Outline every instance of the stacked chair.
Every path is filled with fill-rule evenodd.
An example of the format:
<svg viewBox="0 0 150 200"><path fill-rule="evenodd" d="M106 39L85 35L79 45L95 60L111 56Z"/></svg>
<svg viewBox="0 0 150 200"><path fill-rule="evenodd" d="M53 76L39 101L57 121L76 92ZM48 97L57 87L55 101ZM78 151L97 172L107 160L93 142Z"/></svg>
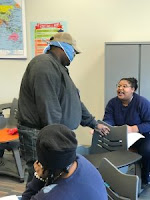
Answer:
<svg viewBox="0 0 150 200"><path fill-rule="evenodd" d="M12 102L12 103L1 104L0 107L0 150L1 152L4 151L4 155L1 159L0 168L0 174L4 174L12 176L19 178L20 182L23 182L24 180L24 174L23 170L22 163L20 156L19 145L20 147L19 140L19 136L17 130L17 117L18 105L18 101L15 97ZM12 154L14 159L13 163L11 163L12 161L7 162L9 161L6 159L5 158L5 150L12 151ZM9 110L10 112L9 117L5 117L4 111Z"/></svg>
<svg viewBox="0 0 150 200"><path fill-rule="evenodd" d="M109 125L102 121L99 121L99 123L103 123L104 124L110 128L110 132L107 136L103 136L98 132L95 130L93 135L92 142L92 143L90 147L80 145L77 149L77 153L84 155L97 169L99 169L101 161L105 158L111 162L113 166L114 166L121 171L126 168L130 166L134 166L134 171L133 175L139 176L138 177L138 187L137 191L139 195L140 194L142 190L141 189L141 160L142 156L137 153L129 151L128 148L128 138L127 125L119 126L115 126L113 127ZM128 192L124 186L124 190L128 193ZM113 180L115 185L115 177ZM105 170L105 165L104 168ZM107 174L107 169L106 172Z"/></svg>
<svg viewBox="0 0 150 200"><path fill-rule="evenodd" d="M139 180L138 176L134 175L125 174L119 171L108 159L104 158L103 158L100 163L100 165L98 169L104 180L108 195L108 199L111 200L137 200L138 198L138 186Z"/></svg>

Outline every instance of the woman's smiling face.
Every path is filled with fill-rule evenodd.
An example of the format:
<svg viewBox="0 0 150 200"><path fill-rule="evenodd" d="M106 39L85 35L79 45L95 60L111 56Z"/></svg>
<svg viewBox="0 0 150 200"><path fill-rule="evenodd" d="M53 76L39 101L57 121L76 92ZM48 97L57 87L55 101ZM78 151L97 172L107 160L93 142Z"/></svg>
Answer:
<svg viewBox="0 0 150 200"><path fill-rule="evenodd" d="M135 88L131 86L130 82L129 82L126 80L121 80L117 85L117 95L120 100L125 101L130 101L132 97L135 90Z"/></svg>

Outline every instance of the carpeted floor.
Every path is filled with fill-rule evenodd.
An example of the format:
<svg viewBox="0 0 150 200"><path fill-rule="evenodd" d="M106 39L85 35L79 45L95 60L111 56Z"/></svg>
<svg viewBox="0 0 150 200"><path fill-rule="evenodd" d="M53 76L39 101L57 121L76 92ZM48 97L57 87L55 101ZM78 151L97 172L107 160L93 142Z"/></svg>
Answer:
<svg viewBox="0 0 150 200"><path fill-rule="evenodd" d="M0 175L0 197L6 196L9 195L15 195L20 196L25 189L25 183L20 183L16 178L4 175Z"/></svg>
<svg viewBox="0 0 150 200"><path fill-rule="evenodd" d="M0 197L6 196L9 195L18 195L18 196L22 194L22 193L25 189L26 182L21 183L19 178L17 177L18 173L16 167L14 159L11 152L8 152L6 149L5 151L4 158L3 160L5 165L0 166ZM11 171L11 172L15 172L12 174L16 174L16 177L14 177L7 174ZM2 174L3 171L5 171L5 174Z"/></svg>

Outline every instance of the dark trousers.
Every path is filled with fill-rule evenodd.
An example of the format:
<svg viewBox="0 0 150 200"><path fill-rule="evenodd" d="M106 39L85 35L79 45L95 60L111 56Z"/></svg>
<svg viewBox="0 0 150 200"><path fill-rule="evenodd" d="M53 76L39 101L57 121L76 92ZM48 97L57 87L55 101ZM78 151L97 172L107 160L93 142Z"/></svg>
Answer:
<svg viewBox="0 0 150 200"><path fill-rule="evenodd" d="M148 183L149 179L150 165L150 134L145 134L145 136L144 134L145 138L142 138L138 140L135 144L133 144L131 148L132 148L136 149L139 154L142 155L142 182L144 183Z"/></svg>
<svg viewBox="0 0 150 200"><path fill-rule="evenodd" d="M37 160L36 145L37 137L39 133L39 130L19 125L18 128L20 144L20 149L22 158L24 159L26 163L26 167L28 174L27 183L31 181L33 177L34 173L33 163Z"/></svg>

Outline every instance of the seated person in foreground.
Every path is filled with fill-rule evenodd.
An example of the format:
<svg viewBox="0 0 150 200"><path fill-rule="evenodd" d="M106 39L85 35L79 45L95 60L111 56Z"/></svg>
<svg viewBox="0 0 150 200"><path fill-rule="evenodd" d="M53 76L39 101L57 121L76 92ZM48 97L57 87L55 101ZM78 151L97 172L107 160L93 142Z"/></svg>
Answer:
<svg viewBox="0 0 150 200"><path fill-rule="evenodd" d="M125 124L128 125L128 132L134 132L138 132L144 135L146 137L140 139L130 147L133 149L134 148L141 156L142 154L142 180L143 184L147 184L149 182L150 162L150 103L148 100L141 96L135 93L138 87L137 80L134 78L123 78L118 82L117 87L117 96L111 99L108 103L105 110L105 114L103 120L109 124L113 126L120 126Z"/></svg>
<svg viewBox="0 0 150 200"><path fill-rule="evenodd" d="M103 179L98 171L90 162L80 155L76 155L77 142L76 138L75 133L63 125L57 124L53 124L45 127L41 130L38 136L37 144L36 144L38 159L34 164L35 174L31 182L28 183L26 190L22 195L22 200L56 200L107 200L107 194Z"/></svg>

